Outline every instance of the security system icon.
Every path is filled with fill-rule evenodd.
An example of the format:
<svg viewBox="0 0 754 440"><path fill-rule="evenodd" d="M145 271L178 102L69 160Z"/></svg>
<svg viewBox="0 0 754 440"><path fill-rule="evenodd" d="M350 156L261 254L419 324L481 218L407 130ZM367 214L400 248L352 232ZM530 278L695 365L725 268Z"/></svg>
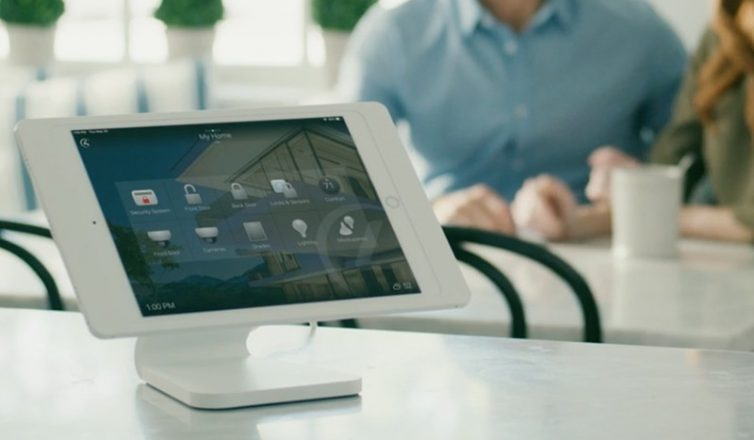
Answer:
<svg viewBox="0 0 754 440"><path fill-rule="evenodd" d="M148 231L147 234L148 238L159 246L162 247L167 247L172 237L172 234L170 230L157 230L153 231Z"/></svg>
<svg viewBox="0 0 754 440"><path fill-rule="evenodd" d="M137 206L153 206L159 204L158 199L155 193L152 189L142 189L140 190L135 190L131 192L132 197L134 202Z"/></svg>
<svg viewBox="0 0 754 440"><path fill-rule="evenodd" d="M290 183L283 179L274 179L270 181L270 183L272 188L275 193L283 194L284 198L297 198L298 196L297 192L294 186Z"/></svg>
<svg viewBox="0 0 754 440"><path fill-rule="evenodd" d="M354 232L355 220L350 216L345 216L341 219L339 232L341 236L351 236Z"/></svg>
<svg viewBox="0 0 754 440"><path fill-rule="evenodd" d="M186 202L190 205L197 205L202 204L202 200L201 196L197 191L195 186L191 184L184 185L184 190Z"/></svg>
<svg viewBox="0 0 754 440"><path fill-rule="evenodd" d="M306 222L300 219L296 219L294 220L293 220L291 225L293 229L301 235L301 238L307 238L307 232L308 226Z"/></svg>
<svg viewBox="0 0 754 440"><path fill-rule="evenodd" d="M240 183L235 182L231 184L231 194L234 200L244 200L248 199L248 195L245 189Z"/></svg>

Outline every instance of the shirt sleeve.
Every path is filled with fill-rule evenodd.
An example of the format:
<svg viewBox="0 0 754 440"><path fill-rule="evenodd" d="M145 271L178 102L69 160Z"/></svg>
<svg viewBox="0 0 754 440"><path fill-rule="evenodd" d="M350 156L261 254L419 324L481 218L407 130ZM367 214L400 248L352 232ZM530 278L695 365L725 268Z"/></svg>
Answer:
<svg viewBox="0 0 754 440"><path fill-rule="evenodd" d="M704 138L704 129L693 103L697 88L696 83L697 72L706 60L710 51L710 47L713 43L714 34L709 30L705 35L685 75L681 88L674 105L671 121L661 134L652 149L651 156L651 162L666 164L677 164L682 157L690 153L701 156Z"/></svg>
<svg viewBox="0 0 754 440"><path fill-rule="evenodd" d="M654 135L659 135L670 119L672 107L682 81L687 59L687 53L680 40L667 23L661 22L658 26L652 42L653 46L650 52L650 60L648 64L651 70L647 70L646 74L649 81L647 96L640 113L642 129L648 130Z"/></svg>
<svg viewBox="0 0 754 440"><path fill-rule="evenodd" d="M376 5L364 16L352 34L341 65L337 90L338 96L346 101L376 101L385 105L395 121L403 119L404 115L400 94L400 80L405 60L400 41L399 27L390 12Z"/></svg>

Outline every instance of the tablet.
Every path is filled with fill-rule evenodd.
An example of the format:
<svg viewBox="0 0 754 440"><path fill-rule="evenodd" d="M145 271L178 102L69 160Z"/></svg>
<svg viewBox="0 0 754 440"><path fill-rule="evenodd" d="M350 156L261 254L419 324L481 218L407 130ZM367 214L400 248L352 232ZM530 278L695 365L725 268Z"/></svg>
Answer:
<svg viewBox="0 0 754 440"><path fill-rule="evenodd" d="M91 330L102 338L206 327L284 323L351 318L370 314L454 307L465 304L469 292L386 110L377 103L325 106L37 120L21 121L16 130L17 139Z"/></svg>

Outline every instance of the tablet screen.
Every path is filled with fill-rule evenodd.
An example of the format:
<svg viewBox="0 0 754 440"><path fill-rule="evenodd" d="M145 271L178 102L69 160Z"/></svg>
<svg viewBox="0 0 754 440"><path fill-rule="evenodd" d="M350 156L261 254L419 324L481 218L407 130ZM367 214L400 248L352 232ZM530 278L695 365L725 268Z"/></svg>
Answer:
<svg viewBox="0 0 754 440"><path fill-rule="evenodd" d="M388 220L379 197L359 155L344 118L337 116L323 118L233 123L81 130L72 133L143 316L281 305L420 293L417 282Z"/></svg>

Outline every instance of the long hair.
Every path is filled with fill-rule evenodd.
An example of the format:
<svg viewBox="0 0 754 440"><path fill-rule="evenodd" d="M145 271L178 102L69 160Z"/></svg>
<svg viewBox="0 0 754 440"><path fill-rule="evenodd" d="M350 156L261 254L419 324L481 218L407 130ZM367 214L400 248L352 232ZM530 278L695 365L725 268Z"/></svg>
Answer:
<svg viewBox="0 0 754 440"><path fill-rule="evenodd" d="M715 117L715 108L725 93L741 81L745 81L746 95L744 113L745 119L750 132L754 134L754 43L751 37L741 28L741 21L739 16L742 10L742 4L749 0L721 0L712 28L719 40L719 46L700 69L697 76L697 90L694 100L696 111L705 125L714 127Z"/></svg>

